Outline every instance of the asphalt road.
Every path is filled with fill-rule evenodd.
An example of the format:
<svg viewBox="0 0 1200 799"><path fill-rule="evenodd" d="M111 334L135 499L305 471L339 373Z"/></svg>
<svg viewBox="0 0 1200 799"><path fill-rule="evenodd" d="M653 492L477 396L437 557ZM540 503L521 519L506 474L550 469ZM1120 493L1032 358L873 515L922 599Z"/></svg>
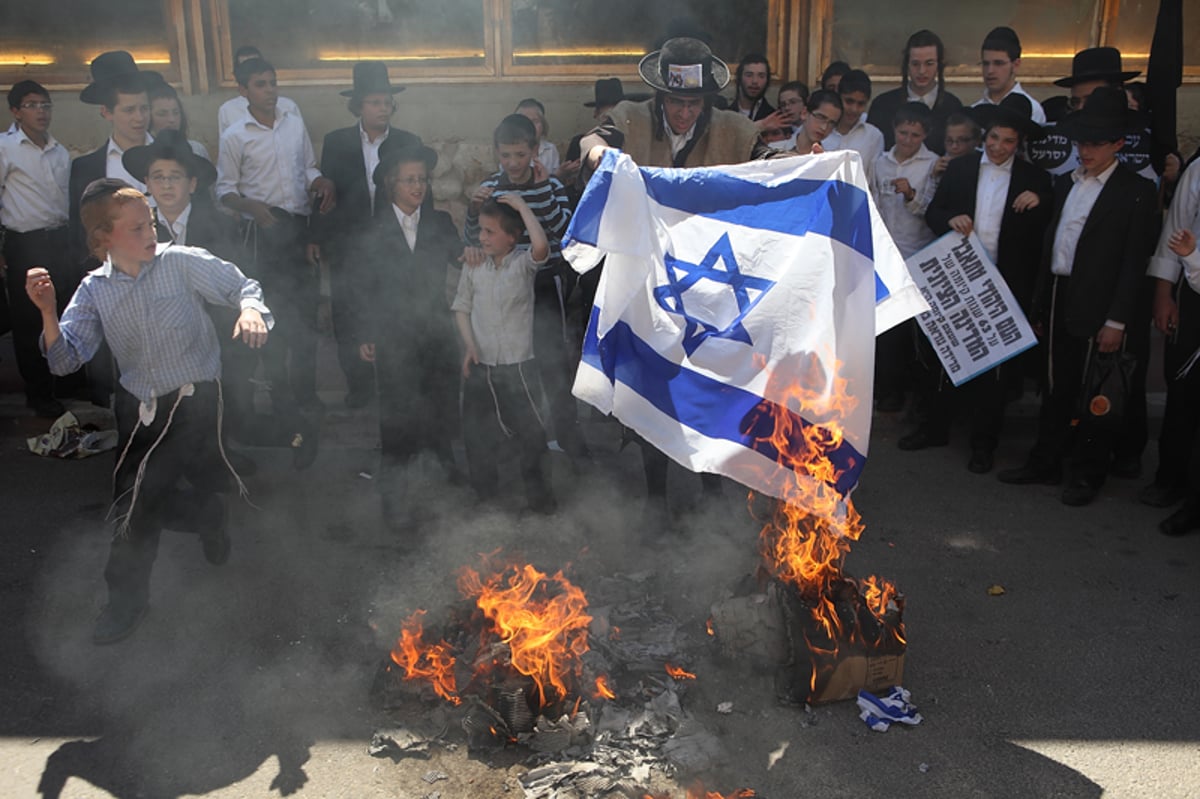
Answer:
<svg viewBox="0 0 1200 799"><path fill-rule="evenodd" d="M367 694L375 669L408 612L454 600L454 572L497 547L527 556L542 568L565 568L584 589L603 575L651 570L648 591L664 600L686 630L701 629L710 605L756 567L755 530L745 511L744 492L729 484L720 513L684 517L687 535L664 536L639 527L640 459L632 450L618 451L615 427L594 419L585 426L598 463L581 475L552 459L561 511L550 519L523 517L512 508L479 514L466 493L430 480L421 493L438 515L421 541L399 541L381 526L374 484L373 410L340 411L340 390L322 392L330 407L321 454L311 471L296 473L285 450L250 450L260 470L248 483L255 507L235 506L233 558L220 569L205 564L195 538L165 534L155 570L151 613L130 640L104 649L90 645L91 624L102 603L109 455L69 462L38 458L24 451L23 437L46 427L21 406L9 357L0 352L0 480L4 499L0 599L0 797L424 797L436 789L444 798L507 796L520 764L468 757L464 749L400 763L368 757L370 731L389 721ZM877 416L870 458L856 499L868 529L847 560L850 573L887 575L906 593L909 648L904 682L926 719L919 727L874 734L859 721L852 702L799 710L775 703L770 678L748 665L695 653L690 665L699 675L684 704L721 741L722 753L693 775L714 792L749 786L765 797L1189 797L1200 795L1200 678L1200 536L1172 541L1154 531L1162 512L1138 506L1133 495L1143 481L1112 481L1096 504L1080 509L1064 507L1051 487L1016 488L967 472L964 435L944 449L902 454L894 442L906 430L899 417ZM1032 404L1017 408L998 462L1017 464L1032 438ZM681 508L695 498L699 481L676 469L671 486ZM450 776L432 787L420 778L433 768ZM721 701L734 701L732 715L713 712ZM1143 466L1153 469L1153 444Z"/></svg>

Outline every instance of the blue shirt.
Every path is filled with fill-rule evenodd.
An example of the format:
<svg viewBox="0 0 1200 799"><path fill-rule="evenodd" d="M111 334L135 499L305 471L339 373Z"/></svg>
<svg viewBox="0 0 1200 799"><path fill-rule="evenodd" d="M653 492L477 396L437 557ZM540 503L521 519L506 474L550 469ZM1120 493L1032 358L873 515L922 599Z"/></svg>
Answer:
<svg viewBox="0 0 1200 799"><path fill-rule="evenodd" d="M60 375L70 374L92 358L103 341L107 341L118 363L121 385L145 404L188 383L218 379L220 372L219 343L203 303L259 310L270 328L274 324L257 281L246 277L236 266L202 249L161 242L152 261L143 265L136 278L117 270L109 260L85 276L60 319L60 336L48 350L41 341L52 373Z"/></svg>

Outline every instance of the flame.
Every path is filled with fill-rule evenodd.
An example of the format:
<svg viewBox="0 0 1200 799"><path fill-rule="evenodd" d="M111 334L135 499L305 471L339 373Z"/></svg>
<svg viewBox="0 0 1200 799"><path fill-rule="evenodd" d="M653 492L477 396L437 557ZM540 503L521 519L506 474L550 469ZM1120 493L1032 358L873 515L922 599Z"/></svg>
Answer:
<svg viewBox="0 0 1200 799"><path fill-rule="evenodd" d="M695 674L687 671L680 667L667 663L665 666L665 670L672 678L676 679L693 680L697 679Z"/></svg>
<svg viewBox="0 0 1200 799"><path fill-rule="evenodd" d="M596 678L594 698L598 699L602 698L612 700L616 699L615 693L608 687L607 678L604 674Z"/></svg>
<svg viewBox="0 0 1200 799"><path fill-rule="evenodd" d="M706 629L707 635L711 636L715 636L714 621L711 617L706 620Z"/></svg>
<svg viewBox="0 0 1200 799"><path fill-rule="evenodd" d="M770 430L764 439L778 454L778 462L789 476L782 500L777 502L760 533L760 548L767 570L782 582L794 586L809 607L815 631L807 640L813 659L811 690L816 694L821 663L834 663L838 657L839 642L862 642L856 618L853 629L846 629L833 601L844 582L843 565L852 543L860 538L865 526L851 499L835 490L848 465L837 457L846 438L842 422L856 410L857 399L849 394L847 381L835 372L828 376L814 356L797 383L784 390L785 402L763 406L772 424L754 427ZM898 591L892 583L873 577L857 585L865 607L885 629L891 630L891 639L904 644L902 627L898 621L883 625L884 614L898 610Z"/></svg>
<svg viewBox="0 0 1200 799"><path fill-rule="evenodd" d="M582 665L579 657L588 650L587 628L592 618L586 613L587 601L582 591L567 580L561 570L549 577L531 565L507 567L485 579L472 569L464 568L459 579L459 587L464 596L475 598L476 604L493 625L493 633L510 648L512 666L520 673L531 678L536 685L540 707L567 697L570 685L580 676Z"/></svg>
<svg viewBox="0 0 1200 799"><path fill-rule="evenodd" d="M756 792L751 789L742 788L728 794L723 794L705 790L703 784L697 783L686 790L686 799L751 799L757 796ZM671 799L670 794L643 794L642 799Z"/></svg>
<svg viewBox="0 0 1200 799"><path fill-rule="evenodd" d="M424 680L430 683L438 695L457 706L463 700L458 696L454 674L455 659L449 644L444 641L431 645L424 644L422 619L427 611L417 609L403 624L400 638L390 654L392 660L405 671L405 680Z"/></svg>

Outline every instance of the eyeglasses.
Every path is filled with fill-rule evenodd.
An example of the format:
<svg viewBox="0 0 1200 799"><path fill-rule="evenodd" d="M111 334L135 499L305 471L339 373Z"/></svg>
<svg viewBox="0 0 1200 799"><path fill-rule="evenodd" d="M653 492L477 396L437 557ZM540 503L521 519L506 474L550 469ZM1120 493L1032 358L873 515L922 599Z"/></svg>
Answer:
<svg viewBox="0 0 1200 799"><path fill-rule="evenodd" d="M169 186L181 183L189 178L185 175L172 174L170 175L155 175L149 177L148 182L156 185L165 186Z"/></svg>
<svg viewBox="0 0 1200 799"><path fill-rule="evenodd" d="M834 120L819 111L811 112L810 116L815 119L818 124L822 126L832 126L836 124Z"/></svg>
<svg viewBox="0 0 1200 799"><path fill-rule="evenodd" d="M397 183L407 186L427 185L431 180L427 177L410 177L406 178L394 180Z"/></svg>
<svg viewBox="0 0 1200 799"><path fill-rule="evenodd" d="M53 103L49 101L31 101L21 103L19 107L24 110L51 110L53 106Z"/></svg>

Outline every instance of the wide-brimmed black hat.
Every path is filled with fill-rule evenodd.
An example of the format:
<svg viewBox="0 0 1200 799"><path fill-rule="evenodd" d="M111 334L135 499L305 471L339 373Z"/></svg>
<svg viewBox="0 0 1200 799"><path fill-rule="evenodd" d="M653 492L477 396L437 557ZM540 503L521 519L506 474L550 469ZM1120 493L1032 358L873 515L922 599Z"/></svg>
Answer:
<svg viewBox="0 0 1200 799"><path fill-rule="evenodd" d="M79 97L82 102L94 105L103 105L108 91L114 84L123 83L132 79L140 83L143 88L147 89L152 85L166 82L159 72L139 70L131 54L125 51L109 51L99 55L91 62L90 69L92 82L81 91Z"/></svg>
<svg viewBox="0 0 1200 799"><path fill-rule="evenodd" d="M718 92L729 83L730 71L727 65L713 54L708 45L698 39L682 37L668 40L661 48L646 55L639 64L639 73L644 82L657 90L675 94L701 95Z"/></svg>
<svg viewBox="0 0 1200 799"><path fill-rule="evenodd" d="M354 64L352 76L353 88L339 92L343 97L363 97L369 94L394 94L404 91L406 87L398 85L394 86L390 82L386 64L381 61L365 61Z"/></svg>
<svg viewBox="0 0 1200 799"><path fill-rule="evenodd" d="M217 175L215 167L206 159L195 154L185 137L176 130L162 130L151 144L132 147L123 154L122 163L131 176L145 183L151 166L156 160L167 159L184 164L189 174L197 179L197 192L202 191L215 182Z"/></svg>
<svg viewBox="0 0 1200 799"><path fill-rule="evenodd" d="M380 161L373 173L373 179L376 185L382 185L389 173L396 164L405 162L420 161L424 163L431 177L438 160L438 154L430 147L420 144L388 145L395 140L390 137L380 145Z"/></svg>
<svg viewBox="0 0 1200 799"><path fill-rule="evenodd" d="M1086 98L1082 109L1068 114L1057 123L1055 129L1073 141L1093 142L1114 141L1125 136L1134 126L1137 116L1128 107L1128 101L1123 89L1103 86L1097 88Z"/></svg>
<svg viewBox="0 0 1200 799"><path fill-rule="evenodd" d="M648 99L651 95L647 93L639 93L629 94L625 93L622 82L619 78L596 79L594 86L594 100L582 103L586 107L606 107L615 105L622 101L638 102Z"/></svg>
<svg viewBox="0 0 1200 799"><path fill-rule="evenodd" d="M1053 84L1064 87L1070 87L1082 82L1101 80L1112 82L1123 82L1139 75L1139 71L1122 71L1121 54L1117 48L1109 47L1095 47L1083 50L1075 54L1072 64L1072 71L1070 76L1056 80Z"/></svg>
<svg viewBox="0 0 1200 799"><path fill-rule="evenodd" d="M1017 130L1028 139L1038 140L1044 136L1043 128L1032 119L1032 102L1025 96L1015 92L1011 92L997 104L985 103L968 109L967 113L985 132L997 124Z"/></svg>

